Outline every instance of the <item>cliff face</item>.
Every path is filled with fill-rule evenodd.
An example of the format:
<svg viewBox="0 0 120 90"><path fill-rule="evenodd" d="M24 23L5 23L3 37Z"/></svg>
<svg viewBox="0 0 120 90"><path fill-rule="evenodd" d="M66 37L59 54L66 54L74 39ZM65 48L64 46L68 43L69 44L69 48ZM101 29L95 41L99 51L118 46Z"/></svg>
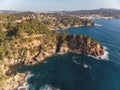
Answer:
<svg viewBox="0 0 120 90"><path fill-rule="evenodd" d="M97 56L99 57L103 55L104 53L103 46L102 46L95 40L94 40L87 36L81 35L77 35L61 34L63 35L59 34L58 35L54 37L55 40L49 39L51 40L46 41L46 43L42 41L46 40L46 39L40 36L40 40L36 40L36 42L33 38L33 41L30 42L25 44L24 42L21 46L18 47L21 47L17 49L23 48L21 49L21 53L18 53L18 57L22 57L20 60L20 58L16 60L17 59L11 58L13 59L9 59L9 64L21 63L30 65L35 64L38 62L42 61L43 60L47 57L49 57L58 53L64 53L71 52L81 54L87 55L91 55L97 57ZM3 60L6 61L8 64L8 59L5 59L7 60ZM29 46L31 47L28 47ZM24 54L21 54L22 53Z"/></svg>
<svg viewBox="0 0 120 90"><path fill-rule="evenodd" d="M95 40L94 40L87 36L77 35L79 36L72 35L68 35L67 38L68 43L69 51L82 54L86 55L101 56L104 54L103 47Z"/></svg>
<svg viewBox="0 0 120 90"><path fill-rule="evenodd" d="M91 55L97 57L97 56L99 57L103 55L104 53L103 46L102 46L95 40L94 40L87 36L81 35L68 35L68 34L61 36L60 34L57 38L57 42L53 48L51 49L47 49L47 51L45 51L41 49L40 50L36 57L34 57L34 60L39 61L43 60L45 58L53 55L59 53L64 53L71 52L81 54L87 55ZM49 48L48 46L47 48Z"/></svg>

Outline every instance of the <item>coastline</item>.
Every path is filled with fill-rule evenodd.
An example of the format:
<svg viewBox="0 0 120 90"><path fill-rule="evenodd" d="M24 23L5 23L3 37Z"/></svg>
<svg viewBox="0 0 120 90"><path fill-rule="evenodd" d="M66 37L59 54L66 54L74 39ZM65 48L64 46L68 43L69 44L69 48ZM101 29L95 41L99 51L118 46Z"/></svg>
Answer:
<svg viewBox="0 0 120 90"><path fill-rule="evenodd" d="M95 23L93 24L95 25L83 25L71 26L63 28L53 29L49 29L52 31L65 30L72 28L76 28L83 27L91 27L98 26L102 26L102 25Z"/></svg>
<svg viewBox="0 0 120 90"><path fill-rule="evenodd" d="M97 57L90 55L87 56L94 58L98 60L109 60L109 52L107 50L109 49L105 46L103 46L104 54L101 56L97 56Z"/></svg>
<svg viewBox="0 0 120 90"><path fill-rule="evenodd" d="M63 42L59 43L60 45L61 46L57 46L56 45L58 45L58 43L54 46L56 46L56 47L53 48L49 51L45 51L41 50L37 57L34 58L38 61L33 60L33 58L30 59L32 60L21 60L14 62L13 62L14 60L13 59L9 60L9 63L7 59L6 61L11 68L8 69L4 72L8 73L8 76L11 72L12 74L12 69L14 72L14 68L16 68L22 65L22 64L27 66L32 65L34 65L38 63L39 62L44 61L45 58L50 57L54 55L64 54L70 52L80 54L89 55L100 56L105 53L102 52L104 52L103 48L99 43L92 39L86 36L80 35L66 35L66 39L65 39L67 43ZM31 74L28 72L25 72L25 73L24 72L22 77L21 75L22 73L16 73L16 75L13 75L6 83L5 81L5 86L8 86L11 88L9 89L14 88L11 86L15 84L13 83L11 83L7 84L7 82L17 82L19 82L14 85L17 85L13 87L15 88L15 87L19 89L17 90L23 90L21 89L26 88L26 78L29 76L26 76ZM74 46L72 42L76 42L78 43L74 43ZM92 46L94 45L94 47L90 47ZM57 41L60 42L60 40ZM84 46L85 44L86 46L86 47ZM12 64L11 66L9 65ZM8 81L11 80L13 81ZM28 74L24 74L26 73ZM17 79L16 77L17 75ZM22 83L22 87L21 85ZM7 87L3 87L5 88ZM4 90L6 89L2 89ZM56 51L57 50L59 51Z"/></svg>
<svg viewBox="0 0 120 90"><path fill-rule="evenodd" d="M109 53L107 51L108 48L107 48L104 46L103 45L104 53L102 56L96 57L98 56L86 55L86 56L94 58L100 60L108 60L108 57ZM24 90L29 90L28 87L29 89L29 84L27 83L27 79L28 79L32 76L34 75L30 73L29 72L25 79L25 81L22 86L20 86L19 85L18 90L26 89ZM55 54L53 55L63 55L68 53L70 52L60 52ZM86 65L83 66L86 68L91 68ZM72 52L73 53L79 54L80 55L82 53ZM76 62L74 62L77 64L80 64ZM52 55L48 57L54 56ZM43 62L45 58L42 60ZM44 63L46 63L45 61ZM40 61L40 62L41 62L41 61Z"/></svg>
<svg viewBox="0 0 120 90"><path fill-rule="evenodd" d="M34 75L30 73L32 72L27 71L29 72L25 79L25 83L24 81L23 85L22 85L17 88L17 90L21 90L26 89L24 90L29 90L29 84L27 82L28 79Z"/></svg>
<svg viewBox="0 0 120 90"><path fill-rule="evenodd" d="M100 56L101 57L97 57L90 55L86 55L89 57L96 58L94 59L101 60L109 60L109 55L108 57L109 53L107 50L108 48L104 46L103 45L104 51L104 55ZM27 83L27 79L28 79L34 75L29 72L25 79L25 81L23 85L18 87L18 89L16 90L23 90L21 89L29 90L28 87L29 89L29 84ZM63 55L68 53L70 52L63 52L59 53L54 54L56 55ZM88 66L85 64L84 63L84 68L90 68L90 66ZM74 63L77 64L81 64L77 62L73 60ZM80 54L80 53L75 53L77 54L81 55ZM72 52L74 53L76 52ZM51 56L50 55L50 57L51 57ZM45 63L46 63L46 62L45 61Z"/></svg>
<svg viewBox="0 0 120 90"><path fill-rule="evenodd" d="M43 61L45 58L50 57L54 55L63 54L70 52L76 53L79 54L83 53L89 55L89 54L91 55L92 54L96 56L97 55L102 55L103 53L102 46L94 40L92 38L82 35L66 35L63 37L62 35L58 35L57 38L55 36L54 39L55 37L57 42L58 43L54 43L54 47L50 48L50 50L49 51L45 51L40 48L40 49L35 51L37 52L32 56L31 57L30 52L31 51L27 50L26 51L25 59L23 56L23 59L6 59L5 62L7 62L8 66L9 69L8 69L4 72L7 73L6 75L12 74L12 69L19 67L21 65L25 65L29 66L30 65L34 65L38 63L39 62ZM23 73L23 77L22 75L21 77L22 73L17 73L11 77L10 78L9 80L5 82L5 85L10 87L9 88L9 89L19 87L18 90L20 90L24 88L25 88L26 84L26 78L29 73L27 72ZM68 24L68 26L63 25L63 27L59 25L52 28L55 28L53 29L57 28L57 30L56 31L60 29L60 28L67 29L74 27L74 28L79 27L87 26L88 27L95 26L95 23L91 22L86 21L88 22L78 25L79 24L75 24L71 26L71 24ZM39 42L41 43L36 43L37 41L35 42L35 46L37 46L43 44L43 43ZM75 43L74 44L76 45L74 45L70 42L79 42L79 44ZM13 87L11 86L15 84L13 82L14 82L16 82L15 85L17 85ZM86 51L86 47L90 48L90 51L88 48ZM12 67L12 64L14 68L9 68L10 66ZM92 48L92 45L96 47L94 48ZM7 82L11 82L12 79L12 84ZM48 49L49 45L48 47L44 47L47 49ZM61 39L65 38L64 41ZM84 44L86 45L84 48ZM31 43L30 41L29 45ZM33 44L32 42L31 46ZM23 47L23 46L20 47L24 48ZM23 86L20 85L23 84ZM5 90L4 87L3 90ZM36 40L35 38L34 40ZM21 43L19 44L21 45ZM90 43L90 47L89 45ZM57 50L58 48L58 52ZM16 77L17 75L17 79ZM24 81L24 85L23 83Z"/></svg>

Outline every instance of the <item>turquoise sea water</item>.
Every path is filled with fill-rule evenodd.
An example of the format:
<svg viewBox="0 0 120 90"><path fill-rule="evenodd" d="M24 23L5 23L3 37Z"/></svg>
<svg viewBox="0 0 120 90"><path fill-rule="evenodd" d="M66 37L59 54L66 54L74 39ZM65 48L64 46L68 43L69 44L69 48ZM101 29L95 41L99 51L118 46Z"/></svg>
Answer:
<svg viewBox="0 0 120 90"><path fill-rule="evenodd" d="M30 72L34 75L28 79L29 87L29 89L27 90L120 90L120 19L116 19L104 20L100 19L102 20L94 20L94 22L98 22L97 23L102 25L103 26L86 27L72 28L65 30L61 30L58 32L67 32L71 34L83 34L91 36L93 38L98 40L102 45L107 47L108 48L107 51L109 52L109 56L108 59L110 60L100 60L90 57L84 55L80 55L72 53L70 53L62 55L58 55L51 57L48 58L44 61L33 66L25 66L18 69L19 72L32 71Z"/></svg>

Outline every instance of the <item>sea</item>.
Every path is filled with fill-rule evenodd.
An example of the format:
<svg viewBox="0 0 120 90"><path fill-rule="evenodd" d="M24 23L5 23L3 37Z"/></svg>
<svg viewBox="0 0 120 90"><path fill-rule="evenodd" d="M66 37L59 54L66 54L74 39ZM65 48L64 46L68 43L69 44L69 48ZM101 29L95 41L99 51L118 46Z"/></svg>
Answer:
<svg viewBox="0 0 120 90"><path fill-rule="evenodd" d="M24 66L18 69L19 72L24 72L28 71L32 73L31 74L28 79L27 77L27 82L25 86L27 87L27 90L120 90L120 19L100 19L96 20L91 20L99 25L95 26L86 26L74 28L70 28L65 30L59 30L60 33L66 32L70 34L82 34L87 35L100 42L105 48L105 53L104 58L100 59L94 57L83 55L72 53L70 53L55 55L51 57L47 58L43 61L33 66Z"/></svg>

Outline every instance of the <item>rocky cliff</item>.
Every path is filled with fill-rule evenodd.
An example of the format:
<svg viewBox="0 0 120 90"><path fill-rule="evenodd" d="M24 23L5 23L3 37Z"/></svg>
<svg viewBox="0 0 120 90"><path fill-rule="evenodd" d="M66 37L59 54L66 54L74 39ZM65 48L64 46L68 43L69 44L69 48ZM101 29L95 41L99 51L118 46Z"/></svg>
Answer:
<svg viewBox="0 0 120 90"><path fill-rule="evenodd" d="M98 56L100 57L101 56L104 54L103 47L95 40L94 40L87 36L81 35L76 35L62 34L64 35L58 34L56 37L56 44L55 42L53 46L50 45L54 42L52 41L47 42L50 44L44 44L44 46L43 46L43 42L38 40L39 41L37 41L33 43L32 42L32 46L36 46L38 47L37 49L33 47L32 49L36 49L35 53L33 54L30 50L26 50L26 57L23 56L23 58L18 60L13 59L5 60L4 61L6 65L8 65L9 66L5 69L3 69L4 71L4 76L8 75L12 75L10 78L5 81L3 85L3 89L1 90L13 90L13 87L16 88L21 85L22 85L25 80L26 74L24 74L16 73L12 74L12 71L13 69L18 67L24 64L27 65L32 65L37 63L43 60L47 57L49 57L56 54L61 53L63 53L61 54L71 52L75 53L87 55ZM43 47L44 47L46 48L44 49ZM8 68L9 67L11 68ZM10 82L12 83L9 83ZM14 84L15 83L17 84Z"/></svg>
<svg viewBox="0 0 120 90"><path fill-rule="evenodd" d="M48 48L47 51L43 51L41 48L40 50L36 57L34 57L34 59L40 61L47 57L51 56L58 53L66 53L71 52L81 54L87 55L91 55L97 57L101 57L104 53L103 46L102 46L95 40L94 40L87 36L81 35L71 35L65 34L67 35L61 35L63 36L59 35L57 38L57 42L55 46L53 47L55 48L49 49L49 47L46 48Z"/></svg>
<svg viewBox="0 0 120 90"><path fill-rule="evenodd" d="M25 78L28 74L22 73L14 72L15 69L23 65L32 65L36 64L40 62L46 58L59 53L66 53L70 52L87 55L97 56L101 57L104 53L103 47L95 40L87 36L83 35L70 35L66 33L60 33L53 31L51 31L47 28L51 28L47 25L53 26L53 29L58 29L57 27L62 23L65 27L69 27L83 25L92 25L92 23L84 20L82 20L75 18L67 16L57 15L55 13L55 17L53 14L48 15L48 13L45 17L45 15L39 16L36 20L36 17L32 16L33 17L24 18L24 21L20 21L19 23L14 22L16 21L18 17L10 16L7 18L9 16L1 16L0 19L1 20L0 25L0 73L0 90L16 90L17 87L21 85L25 82ZM47 20L44 18L48 16ZM43 18L45 19L40 19Z"/></svg>

